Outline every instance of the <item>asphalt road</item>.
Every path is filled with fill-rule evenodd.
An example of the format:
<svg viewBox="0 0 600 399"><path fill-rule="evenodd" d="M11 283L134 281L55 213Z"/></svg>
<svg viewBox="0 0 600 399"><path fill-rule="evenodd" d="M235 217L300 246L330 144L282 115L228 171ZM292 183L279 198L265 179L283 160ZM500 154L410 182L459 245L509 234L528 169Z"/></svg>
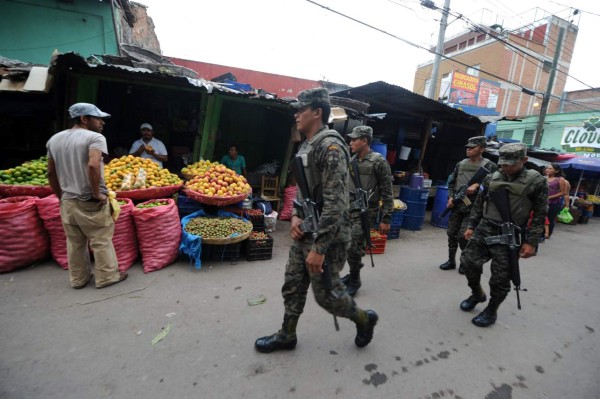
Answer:
<svg viewBox="0 0 600 399"><path fill-rule="evenodd" d="M144 275L140 263L134 264L127 281L99 291L90 286L78 291L69 287L67 273L50 261L12 273L0 275L0 398L120 398L432 398L495 399L524 398L600 398L600 268L598 244L600 218L592 218L588 225L558 226L553 238L540 246L540 255L522 261L522 310L517 310L513 291L499 310L498 322L489 329L476 328L470 321L483 306L470 313L460 311L458 304L470 294L464 277L455 271L438 270L446 255L446 231L426 224L421 232L401 231L399 240L388 241L385 254L375 256L376 267L363 269L363 287L355 298L361 307L377 310L380 317L372 344L361 350L354 346L355 327L350 321L340 319L341 331L335 332L331 316L317 306L311 293L298 328L299 344L294 352L259 354L252 347L255 338L275 332L281 325L283 306L280 292L289 243L288 222L278 222L272 261L205 262L199 271L183 260L160 271ZM263 295L267 301L251 307L247 302ZM168 327L168 334L154 346L151 341ZM485 266L484 283L489 277L489 267Z"/></svg>

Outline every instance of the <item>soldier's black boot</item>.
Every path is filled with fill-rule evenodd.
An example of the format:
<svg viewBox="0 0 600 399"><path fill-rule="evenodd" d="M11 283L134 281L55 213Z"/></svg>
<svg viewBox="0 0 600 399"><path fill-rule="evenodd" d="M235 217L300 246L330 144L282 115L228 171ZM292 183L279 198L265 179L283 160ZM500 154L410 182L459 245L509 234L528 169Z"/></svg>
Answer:
<svg viewBox="0 0 600 399"><path fill-rule="evenodd" d="M478 315L471 320L473 324L479 327L488 327L492 325L496 322L497 316L497 312L498 306L492 304L492 299L489 305Z"/></svg>
<svg viewBox="0 0 600 399"><path fill-rule="evenodd" d="M356 323L357 333L355 339L355 345L360 348L367 346L371 341L373 337L374 332L374 328L378 321L378 316L376 312L372 310L365 310L367 311L358 310L356 317L352 319Z"/></svg>
<svg viewBox="0 0 600 399"><path fill-rule="evenodd" d="M280 350L294 350L297 343L296 332L296 327L298 322L298 318L285 314L281 330L274 334L269 336L262 337L256 340L255 345L256 350L262 353L269 353Z"/></svg>
<svg viewBox="0 0 600 399"><path fill-rule="evenodd" d="M349 277L347 280L347 283L345 283L346 287L346 293L352 297L354 297L361 286L360 274L360 270L355 272L350 272Z"/></svg>
<svg viewBox="0 0 600 399"><path fill-rule="evenodd" d="M463 264L461 262L459 266L458 272L463 275L465 274L465 269Z"/></svg>
<svg viewBox="0 0 600 399"><path fill-rule="evenodd" d="M449 250L449 257L447 261L439 266L440 270L451 270L456 268L456 264L455 260L456 254L456 250L450 249Z"/></svg>
<svg viewBox="0 0 600 399"><path fill-rule="evenodd" d="M482 288L480 284L473 284L472 286L470 285L472 289L472 293L470 297L461 302L460 309L466 312L473 310L478 303L484 303L487 299L485 293Z"/></svg>

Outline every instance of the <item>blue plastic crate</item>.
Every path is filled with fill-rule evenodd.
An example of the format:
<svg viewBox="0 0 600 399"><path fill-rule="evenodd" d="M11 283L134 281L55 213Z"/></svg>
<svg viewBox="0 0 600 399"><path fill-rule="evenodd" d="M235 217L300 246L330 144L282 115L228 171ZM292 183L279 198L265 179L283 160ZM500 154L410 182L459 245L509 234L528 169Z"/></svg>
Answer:
<svg viewBox="0 0 600 399"><path fill-rule="evenodd" d="M389 239L397 239L399 238L401 226L399 225L397 226L392 226L390 227L390 231L388 232L387 237Z"/></svg>
<svg viewBox="0 0 600 399"><path fill-rule="evenodd" d="M400 210L397 210L392 212L390 224L392 227L395 226L401 226L404 214L404 211Z"/></svg>

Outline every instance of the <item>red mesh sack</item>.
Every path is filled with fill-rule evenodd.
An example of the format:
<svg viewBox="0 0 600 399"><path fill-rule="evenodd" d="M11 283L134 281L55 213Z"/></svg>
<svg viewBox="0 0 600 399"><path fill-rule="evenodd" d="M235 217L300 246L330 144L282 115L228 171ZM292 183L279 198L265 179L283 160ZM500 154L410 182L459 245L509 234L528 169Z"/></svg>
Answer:
<svg viewBox="0 0 600 399"><path fill-rule="evenodd" d="M121 209L119 217L115 223L115 228L113 238L113 243L118 261L119 271L125 271L129 269L138 258L138 245L135 225L132 213L134 206L132 200L128 198L119 198L119 201L127 203L120 205Z"/></svg>
<svg viewBox="0 0 600 399"><path fill-rule="evenodd" d="M27 266L44 259L49 255L49 239L36 209L36 197L26 196L18 196L0 199L0 241L0 273L9 272Z"/></svg>
<svg viewBox="0 0 600 399"><path fill-rule="evenodd" d="M60 200L53 194L43 198L36 199L36 205L38 213L43 222L44 227L49 236L50 242L50 250L52 257L60 267L66 270L68 269L68 262L66 237L60 215Z"/></svg>
<svg viewBox="0 0 600 399"><path fill-rule="evenodd" d="M169 204L150 208L141 208L133 207L132 214L134 219L142 260L144 272L147 273L162 269L177 260L182 231L177 208L174 199L160 199ZM158 200L152 200L141 203L144 204Z"/></svg>
<svg viewBox="0 0 600 399"><path fill-rule="evenodd" d="M291 220L292 215L293 211L293 201L296 197L297 193L297 185L292 185L294 186L289 186L284 189L283 198L283 206L281 211L279 215L279 220Z"/></svg>

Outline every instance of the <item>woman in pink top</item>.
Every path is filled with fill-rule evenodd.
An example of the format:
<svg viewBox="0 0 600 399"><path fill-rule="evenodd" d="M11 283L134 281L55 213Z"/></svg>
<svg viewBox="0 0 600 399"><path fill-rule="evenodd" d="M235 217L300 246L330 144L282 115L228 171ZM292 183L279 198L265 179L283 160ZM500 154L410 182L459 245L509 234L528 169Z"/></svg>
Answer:
<svg viewBox="0 0 600 399"><path fill-rule="evenodd" d="M568 196L567 181L562 176L563 173L561 167L556 163L552 163L547 166L545 172L548 183L548 203L549 207L547 216L550 223L549 228L549 236L551 236L553 232L557 215L562 209L564 207L563 202L563 197Z"/></svg>

